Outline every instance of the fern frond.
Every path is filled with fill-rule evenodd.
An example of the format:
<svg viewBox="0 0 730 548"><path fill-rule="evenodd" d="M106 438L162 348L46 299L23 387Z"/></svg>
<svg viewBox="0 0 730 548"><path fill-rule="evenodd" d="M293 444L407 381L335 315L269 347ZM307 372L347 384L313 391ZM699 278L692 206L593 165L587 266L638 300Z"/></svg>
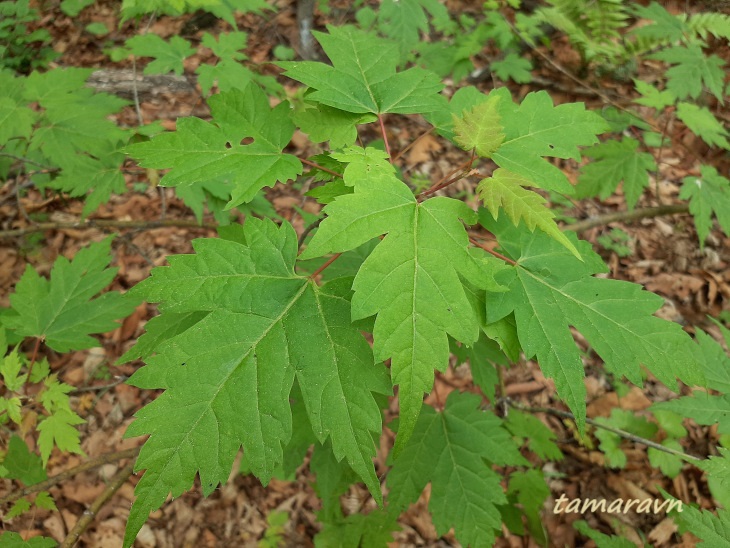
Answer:
<svg viewBox="0 0 730 548"><path fill-rule="evenodd" d="M588 2L584 14L586 27L590 30L589 34L594 41L604 44L613 40L620 38L620 31L626 27L626 21L628 17L627 9L622 0L593 0L592 2Z"/></svg>
<svg viewBox="0 0 730 548"><path fill-rule="evenodd" d="M730 15L719 13L708 12L706 13L699 13L691 15L687 20L687 24L691 30L704 40L710 34L717 38L721 38L730 39Z"/></svg>

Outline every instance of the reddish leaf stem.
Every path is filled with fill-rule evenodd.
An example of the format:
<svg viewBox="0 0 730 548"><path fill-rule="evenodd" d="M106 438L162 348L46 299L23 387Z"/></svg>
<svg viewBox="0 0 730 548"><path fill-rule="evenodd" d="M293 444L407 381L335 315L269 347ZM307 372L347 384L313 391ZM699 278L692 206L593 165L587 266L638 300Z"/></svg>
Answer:
<svg viewBox="0 0 730 548"><path fill-rule="evenodd" d="M487 247L483 244L479 242L470 236L469 240L472 244L480 248L498 258L514 266L517 264L515 261Z"/></svg>
<svg viewBox="0 0 730 548"><path fill-rule="evenodd" d="M465 162L450 172L426 190L421 193L420 197L422 199L438 191L468 175L469 174L465 171L470 168L474 160L473 156L466 162Z"/></svg>
<svg viewBox="0 0 730 548"><path fill-rule="evenodd" d="M304 164L330 174L336 177L343 178L343 175L327 168L309 160L300 158L300 161Z"/></svg>
<svg viewBox="0 0 730 548"><path fill-rule="evenodd" d="M387 153L391 163L393 163L394 159L392 155L384 123L383 118L380 114L377 115L383 138L385 147Z"/></svg>
<svg viewBox="0 0 730 548"><path fill-rule="evenodd" d="M315 279L317 275L318 275L333 263L336 259L340 257L342 253L337 253L330 258L313 273L309 276L311 279Z"/></svg>
<svg viewBox="0 0 730 548"><path fill-rule="evenodd" d="M36 337L36 339L31 360L29 367L27 376L26 383L30 381L31 374L36 360L42 337Z"/></svg>

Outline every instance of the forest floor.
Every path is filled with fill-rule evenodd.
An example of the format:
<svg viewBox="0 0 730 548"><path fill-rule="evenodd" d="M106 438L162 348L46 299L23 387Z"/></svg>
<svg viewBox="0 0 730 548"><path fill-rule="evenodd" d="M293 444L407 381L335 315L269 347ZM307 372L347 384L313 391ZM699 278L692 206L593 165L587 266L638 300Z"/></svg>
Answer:
<svg viewBox="0 0 730 548"><path fill-rule="evenodd" d="M706 318L730 309L730 239L715 229L701 251L693 225L686 213L599 225L581 231L581 237L593 243L610 267L610 277L639 283L667 300L660 315L686 326L691 333L696 325L716 336L717 330ZM286 546L310 546L318 528L316 517L319 503L305 462L293 481L273 480L265 489L256 478L236 473L207 499L195 488L153 513L136 542L139 547L254 546L268 529L267 518L275 509L289 514L283 530ZM76 409L88 422L81 427L84 456L54 453L48 467L49 476L68 470L93 457L138 446L143 440L122 438L136 411L152 400L156 393L117 383L143 365L138 362L116 365L116 361L144 331L144 323L156 314L156 306L142 304L119 328L100 337L101 347L60 356L47 348L42 351L62 381L80 389L73 398ZM622 470L609 469L600 450L582 445L568 420L538 413L556 434L565 459L549 466L552 497L615 499L658 498L660 488L670 488L683 500L708 508L716 507L700 470L687 464L673 481L649 465L646 446L624 442L629 464ZM167 255L192 252L192 239L217 235L212 228L164 226L155 228L115 229L114 263L119 269L113 288L125 291L147 277L153 266L165 265ZM132 68L130 62L111 63L98 40L82 30L89 22L102 22L115 29L108 38L120 42L136 32L132 22L117 29L118 2L101 0L72 20L56 9L45 10L42 25L54 35L54 49L63 53L56 64L104 69ZM8 297L28 263L45 275L58 255L72 257L77 250L112 231L91 226L0 238L0 306L9 306ZM112 462L62 482L50 490L60 512L38 512L14 520L3 527L30 535L38 532L60 541L124 463ZM574 546L578 543L571 522L581 518L604 531L640 543L645 538L654 546L677 545L672 520L645 514L555 514L546 506L543 523L553 546ZM192 212L169 190L146 185L144 171L130 169L127 175L129 193L114 197L91 216L95 219L149 222L195 221ZM675 204L683 177L698 174L698 158L704 158L708 148L691 134L683 135L670 124L666 131L674 146L662 149L658 171L637 207ZM615 407L640 413L653 403L671 397L670 391L650 378L643 389L635 387L620 395L595 356L587 367L588 417L607 417ZM537 74L556 103L582 101L599 110L606 104L601 95L625 99L632 94L632 84L583 75L597 94L583 88L536 54ZM242 16L239 27L252 35L248 54L254 62L266 61L275 45L297 43L296 6L287 0L278 2L278 12L265 19L257 16ZM505 394L524 406L562 408L553 385L534 362L525 360L505 372ZM102 509L82 539L81 546L98 547L120 546L137 479L134 475ZM435 181L463 162L465 153L430 135L402 156L402 170L422 174ZM186 93L162 93L141 98L139 108L146 124L159 119L167 129L174 129L177 117L209 115L197 87ZM457 546L452 534L438 536L427 512L428 491L401 519L394 546ZM317 213L320 206L302 194L305 178L296 185L278 185L267 193L278 215L291 221L300 234L307 225L298 210ZM77 221L81 216L82 202L32 191L19 199L25 212L43 213L48 222ZM626 209L621 193L603 201L583 200L564 210L564 217L580 220ZM388 122L392 149L400 151L424 131L424 122L416 117L390 116ZM475 390L468 369L454 364L444 375L438 375L431 401L443 401L450 390ZM8 185L0 189L0 216L5 230L30 227ZM540 50L568 72L575 75L580 60L565 40L557 40L551 49ZM704 456L717 433L714 428L691 426L686 452ZM362 486L354 486L343 499L345 514L373 509L375 503ZM165 37L181 34L191 16L155 19L148 30ZM628 234L629 255L621 256L596 242L616 227ZM336 9L328 16L317 14L316 27L323 29L333 16L352 17L346 2L332 2ZM294 137L289 151L303 158L313 153L302 134ZM536 544L506 531L497 546L524 547ZM132 103L117 118L120 126L134 127L138 120ZM187 61L188 72L207 60L209 51L201 47L198 54ZM454 11L476 11L480 2L448 2ZM377 465L379 472L385 470L385 457L391 438L382 440ZM444 192L452 195L471 189L475 181L464 180ZM559 164L574 182L579 168L573 161ZM507 84L518 98L539 87ZM182 36L194 41L203 31L193 31ZM487 92L493 85L492 79L477 85ZM14 486L1 481L0 496ZM730 60L729 51L717 51L726 60ZM684 546L695 545L687 535ZM657 70L643 65L639 71Z"/></svg>

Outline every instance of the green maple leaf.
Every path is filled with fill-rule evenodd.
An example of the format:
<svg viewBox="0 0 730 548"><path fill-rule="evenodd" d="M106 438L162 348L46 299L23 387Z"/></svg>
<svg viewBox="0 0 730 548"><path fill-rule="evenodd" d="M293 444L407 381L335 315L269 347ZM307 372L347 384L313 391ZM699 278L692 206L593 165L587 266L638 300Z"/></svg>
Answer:
<svg viewBox="0 0 730 548"><path fill-rule="evenodd" d="M431 16L434 24L442 30L453 23L445 6L437 0L384 0L381 4L378 12L379 30L391 39L398 43L400 51L400 59L406 60L408 54L420 41L420 33L429 31L429 17L427 11Z"/></svg>
<svg viewBox="0 0 730 548"><path fill-rule="evenodd" d="M712 113L707 107L701 107L691 103L679 102L677 108L677 116L691 131L703 139L708 145L721 147L730 151L730 143L727 138L729 134L723 125Z"/></svg>
<svg viewBox="0 0 730 548"><path fill-rule="evenodd" d="M562 460L563 455L556 443L557 437L553 431L549 428L538 418L523 412L511 410L505 422L506 428L515 436L523 438L527 441L529 449L538 455L541 459L557 461Z"/></svg>
<svg viewBox="0 0 730 548"><path fill-rule="evenodd" d="M311 141L316 143L329 141L331 149L337 149L353 145L357 139L357 125L373 122L376 118L368 114L352 113L323 105L306 105L304 109L294 113L293 120L302 131L308 135Z"/></svg>
<svg viewBox="0 0 730 548"><path fill-rule="evenodd" d="M686 22L668 12L665 8L653 0L649 6L633 5L632 10L637 16L649 20L653 24L641 26L632 30L631 34L637 36L647 38L654 41L666 42L675 42L683 39L689 33L690 29Z"/></svg>
<svg viewBox="0 0 730 548"><path fill-rule="evenodd" d="M179 120L175 132L158 135L148 142L131 145L126 150L144 166L159 169L173 168L159 181L164 186L196 187L205 182L220 182L234 185L227 209L251 201L263 186L272 186L278 181L285 182L301 173L302 167L297 157L281 153L293 135L294 127L289 119L289 103L282 103L272 110L269 106L267 96L252 82L243 90L234 90L211 97L209 101L213 117L213 123L192 117ZM253 143L241 144L245 138L253 138Z"/></svg>
<svg viewBox="0 0 730 548"><path fill-rule="evenodd" d="M349 280L320 287L294 272L298 237L287 222L279 228L272 222L248 218L240 241L213 239L195 240L196 254L170 257L170 267L154 269L152 276L137 287L147 300L161 302L162 314L208 313L190 328L154 348L156 353L130 381L135 386L166 389L162 396L136 414L137 419L126 432L128 436L151 434L141 451L136 467L146 471L136 490L137 497L127 527L124 546L129 546L151 510L158 508L170 492L176 497L191 486L196 472L200 475L203 492L207 495L228 478L236 454L243 445L248 467L266 484L283 461L283 451L292 436L292 414L289 396L296 376L314 436L321 444L330 439L336 460L346 459L349 466L363 479L377 501L382 498L372 462L375 452L373 433L382 431L380 409L371 392L389 393L391 389L385 367L374 364L370 346L350 321Z"/></svg>
<svg viewBox="0 0 730 548"><path fill-rule="evenodd" d="M532 76L531 71L533 67L531 62L514 52L509 52L503 59L492 62L490 68L499 79L504 80L512 80L517 83L525 84L532 81Z"/></svg>
<svg viewBox="0 0 730 548"><path fill-rule="evenodd" d="M240 63L248 58L241 50L246 48L248 36L243 32L220 33L218 39L209 33L203 34L202 45L211 49L220 60L216 65L205 64L200 65L196 71L203 93L207 95L217 81L219 91L223 92L235 89L243 89L254 79L254 73Z"/></svg>
<svg viewBox="0 0 730 548"><path fill-rule="evenodd" d="M166 40L155 34L150 33L143 35L136 35L125 42L131 49L134 55L145 57L152 57L156 60L149 63L144 70L144 74L164 74L172 72L180 76L184 71L184 60L195 53L195 50L188 41L176 35Z"/></svg>
<svg viewBox="0 0 730 548"><path fill-rule="evenodd" d="M723 447L717 447L720 456L711 455L705 460L697 463L697 466L706 471L711 479L716 483L717 487L723 489L727 493L730 488L730 449Z"/></svg>
<svg viewBox="0 0 730 548"><path fill-rule="evenodd" d="M536 187L572 194L573 188L561 170L542 157L548 156L556 158L580 160L580 146L589 146L598 142L596 135L609 129L606 123L597 113L586 111L583 103L564 104L555 107L549 94L544 91L528 94L519 106L514 103L507 88L498 88L490 93L489 97L501 98L496 104L505 136L501 146L490 156L496 164L526 178Z"/></svg>
<svg viewBox="0 0 730 548"><path fill-rule="evenodd" d="M667 410L680 414L685 417L695 420L698 424L705 425L718 425L718 432L722 434L730 434L730 393L719 396L711 395L701 391L695 391L692 396L687 396L673 400L661 402L652 406L652 409Z"/></svg>
<svg viewBox="0 0 730 548"><path fill-rule="evenodd" d="M80 446L80 438L78 430L73 426L87 422L69 409L59 409L51 415L47 417L39 424L37 429L39 433L38 443L44 467L46 466L52 450L55 445L62 451L75 453L86 456Z"/></svg>
<svg viewBox="0 0 730 548"><path fill-rule="evenodd" d="M47 474L40 458L29 450L25 442L18 435L12 435L9 440L5 457L3 463L7 469L9 478L19 480L27 486L36 484L47 479Z"/></svg>
<svg viewBox="0 0 730 548"><path fill-rule="evenodd" d="M694 218L701 247L703 247L712 227L712 218L713 213L724 232L730 235L730 180L720 175L714 167L703 165L701 169L701 177L685 177L680 192L680 198L689 200L689 209Z"/></svg>
<svg viewBox="0 0 730 548"><path fill-rule="evenodd" d="M57 541L52 538L46 537L34 537L26 541L17 533L6 531L0 536L0 543L7 548L52 548L58 545Z"/></svg>
<svg viewBox="0 0 730 548"><path fill-rule="evenodd" d="M313 32L332 62L333 66L318 62L277 62L285 71L285 75L315 89L310 96L312 100L347 112L380 114L389 113L411 114L436 110L441 104L438 92L444 87L435 75L423 69L413 68L397 73L398 48L396 44L350 26L334 27L330 26L327 33Z"/></svg>
<svg viewBox="0 0 730 548"><path fill-rule="evenodd" d="M527 357L536 356L544 373L555 380L557 391L576 416L579 428L583 428L585 420L585 405L584 366L570 330L572 325L587 339L592 348L603 360L607 369L618 376L624 376L638 386L642 383L641 365L645 366L661 381L669 387L676 387L676 377L690 385L704 384L704 377L695 345L679 325L653 316L663 303L663 298L646 291L639 285L621 281L596 278L591 275L605 271L605 265L586 242L579 242L578 248L584 261L580 261L557 243L537 231L530 238L503 221L495 221L482 213L479 221L498 238L503 251L518 263L495 277L497 281L509 287L509 292L494 295L487 293L487 318L490 323L514 312L520 343Z"/></svg>
<svg viewBox="0 0 730 548"><path fill-rule="evenodd" d="M352 319L356 320L377 315L374 330L374 352L377 360L392 359L391 370L393 383L399 386L400 424L396 447L397 455L415 426L424 393L432 389L434 369L443 371L448 364L449 348L447 334L466 344L476 342L479 331L478 318L466 296L459 275L478 287L498 289L493 282L492 262L475 259L468 251L468 237L459 218L472 225L477 215L462 202L447 198L433 198L419 204L408 186L396 178L385 154L378 150L353 148L332 155L337 159L349 163L344 173L344 182L355 189L354 193L338 197L323 210L328 215L300 258L305 259L353 249L384 233L388 234L363 263L353 283Z"/></svg>
<svg viewBox="0 0 730 548"><path fill-rule="evenodd" d="M696 339L699 344L703 359L705 375L709 386L718 391L724 394L730 394L730 358L720 344L719 344L710 336L699 328L695 328L696 335ZM721 324L719 324L719 327L729 333Z"/></svg>
<svg viewBox="0 0 730 548"><path fill-rule="evenodd" d="M582 167L578 185L576 189L577 197L600 196L603 200L614 193L619 183L623 181L623 186L627 204L630 210L635 207L644 189L649 183L649 172L656 170L656 164L652 155L646 152L641 152L637 150L640 143L636 140L629 138L625 138L620 141L613 140L602 143L584 151L584 155L596 160Z"/></svg>
<svg viewBox="0 0 730 548"><path fill-rule="evenodd" d="M319 520L323 525L322 530L314 537L315 545L331 548L371 547L373 548L387 546L393 542L392 532L401 530L395 517L382 510L373 510L367 514L359 513L352 514L340 520L333 522L324 521L318 516Z"/></svg>
<svg viewBox="0 0 730 548"><path fill-rule="evenodd" d="M117 292L108 292L94 299L95 295L110 284L116 274L117 268L108 268L111 237L79 251L71 262L61 256L56 260L50 274L50 280L43 279L29 264L10 299L15 314L6 318L5 325L21 337L36 337L44 339L48 346L59 352L89 348L98 345L98 341L88 335L115 329L118 325L115 320L125 317L137 306L135 301Z"/></svg>
<svg viewBox="0 0 730 548"><path fill-rule="evenodd" d="M424 405L413 434L400 456L395 461L387 477L387 482L390 492L388 499L390 512L401 512L416 501L427 484L431 483L429 508L439 536L453 527L457 538L463 545L480 546L492 546L495 534L501 527L502 519L496 506L507 502L500 484L501 476L494 472L489 463L504 465L519 465L527 464L508 434L502 427L501 420L492 414L479 410L480 396L454 391L448 397L444 411L438 414L431 406Z"/></svg>
<svg viewBox="0 0 730 548"><path fill-rule="evenodd" d="M40 126L32 134L29 150L39 150L52 161L58 165L68 165L73 157L81 150L90 155L100 158L113 152L127 137L127 133L106 118L117 111L127 102L112 96L101 93L95 93L90 89L82 87L74 88L69 86L77 83L78 74L68 77L69 88L64 92L63 88L46 93L46 87L60 79L51 77L46 81L31 84L27 92L28 100L32 100L39 93L32 93L35 85L42 94L37 100L45 109ZM67 82L61 79L61 86Z"/></svg>
<svg viewBox="0 0 730 548"><path fill-rule="evenodd" d="M596 546L600 548L631 548L636 546L633 542L625 538L607 535L590 527L587 522L581 520L574 523L574 528L579 532L595 542Z"/></svg>
<svg viewBox="0 0 730 548"><path fill-rule="evenodd" d="M715 55L706 56L700 46L696 44L691 44L687 46L676 46L667 48L648 57L676 65L667 70L667 90L673 93L677 99L684 99L688 97L695 99L699 97L705 85L713 95L722 101L725 73L723 69L725 63L721 58Z"/></svg>
<svg viewBox="0 0 730 548"><path fill-rule="evenodd" d="M119 152L112 152L99 159L79 154L64 158L59 164L62 169L61 175L52 181L49 187L64 191L73 197L85 196L84 207L82 211L82 217L86 217L98 208L102 204L108 202L112 193L123 194L126 190L126 185L124 177L120 169L124 156Z"/></svg>
<svg viewBox="0 0 730 548"><path fill-rule="evenodd" d="M463 117L454 116L454 123L455 141L466 150L475 150L478 155L485 158L491 158L492 154L498 149L505 139L497 106L501 98L494 94L468 112L464 112Z"/></svg>
<svg viewBox="0 0 730 548"><path fill-rule="evenodd" d="M4 97L0 96L0 146L4 145L12 138L21 137L28 138L32 132L33 126L37 116L32 110L22 105L10 97Z"/></svg>
<svg viewBox="0 0 730 548"><path fill-rule="evenodd" d="M662 110L675 102L676 98L673 93L667 90L663 90L661 91L652 85L639 79L634 79L636 89L643 97L634 100L635 103L651 107L655 109Z"/></svg>
<svg viewBox="0 0 730 548"><path fill-rule="evenodd" d="M482 180L477 187L477 192L494 218L498 219L500 207L503 209L516 227L522 221L531 232L538 228L567 248L580 260L580 255L573 244L558 227L554 220L555 215L551 210L545 207L546 200L537 193L527 190L523 186L532 184L530 180L526 179L503 168L499 168L493 173L492 177Z"/></svg>
<svg viewBox="0 0 730 548"><path fill-rule="evenodd" d="M690 532L701 540L698 546L710 548L718 548L730 545L730 510L726 509L717 509L717 516L707 510L701 510L688 505L683 505L682 512L676 511L672 513L671 517L680 525L682 529ZM673 498L665 494L665 498Z"/></svg>

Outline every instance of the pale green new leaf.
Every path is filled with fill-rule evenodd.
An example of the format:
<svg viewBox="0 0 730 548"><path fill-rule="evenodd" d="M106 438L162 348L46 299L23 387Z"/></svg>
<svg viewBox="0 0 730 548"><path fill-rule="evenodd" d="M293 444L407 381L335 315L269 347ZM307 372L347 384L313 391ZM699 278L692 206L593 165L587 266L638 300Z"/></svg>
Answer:
<svg viewBox="0 0 730 548"><path fill-rule="evenodd" d="M17 392L25 384L27 377L27 373L20 374L23 365L18 354L18 346L11 353L6 356L0 358L0 375L7 390Z"/></svg>
<svg viewBox="0 0 730 548"><path fill-rule="evenodd" d="M644 189L649 183L649 172L656 170L656 164L652 155L646 152L638 152L639 141L629 138L625 138L620 141L615 140L607 141L584 151L584 155L589 157L596 161L587 164L582 167L576 192L578 197L586 197L599 195L603 200L616 191L619 183L623 181L623 189L629 211L635 207Z"/></svg>
<svg viewBox="0 0 730 548"><path fill-rule="evenodd" d="M489 98L483 93L473 86L467 86L458 89L453 95L447 103L446 99L442 98L440 107L430 112L424 113L424 117L435 127L437 132L446 138L455 142L455 120L463 117L466 111L474 108Z"/></svg>
<svg viewBox="0 0 730 548"><path fill-rule="evenodd" d="M197 254L170 257L170 267L155 269L151 277L138 286L147 300L161 302L162 315L174 313L173 338L155 345L156 355L129 381L140 387L165 389L164 393L141 411L126 433L131 436L150 434L135 466L147 470L138 485L124 543L129 546L150 512L160 506L170 492L176 497L191 486L197 472L206 496L228 478L236 454L243 445L248 467L266 484L284 460L283 450L292 436L291 389L296 376L315 438L322 444L330 438L336 459L345 459L379 501L381 490L371 461L376 452L372 433L381 431L381 414L372 392L389 393L390 387L384 366L374 365L369 345L350 321L349 288L331 284L321 288L293 271L298 246L295 231L287 222L280 228L270 221L259 221L251 217L243 228L243 242L218 239L197 240L194 245ZM174 324L192 321L181 314L208 313L182 333Z"/></svg>
<svg viewBox="0 0 730 548"><path fill-rule="evenodd" d="M522 187L533 184L529 180L520 175L514 174L503 168L499 168L493 173L492 177L482 180L477 187L477 192L495 219L499 218L499 208L503 209L516 227L522 221L531 232L538 228L570 250L580 260L580 255L573 244L558 227L554 220L555 215L551 210L545 207L546 200L538 194Z"/></svg>
<svg viewBox="0 0 730 548"><path fill-rule="evenodd" d="M453 527L457 539L465 546L493 546L495 534L501 527L502 519L496 506L508 502L500 485L501 477L491 469L491 464L506 465L519 465L526 464L517 447L502 426L501 420L491 413L479 410L480 398L476 395L454 391L448 397L444 411L438 414L431 406L424 405L413 434L400 456L395 461L387 477L389 509L399 514L416 501L427 484L431 483L429 509L438 533L443 534Z"/></svg>
<svg viewBox="0 0 730 548"><path fill-rule="evenodd" d="M730 143L727 138L730 135L723 125L712 113L707 107L697 105L685 102L679 102L677 108L677 116L691 131L697 135L710 146L717 146L725 149L730 150Z"/></svg>
<svg viewBox="0 0 730 548"><path fill-rule="evenodd" d="M576 416L579 427L583 428L585 417L585 402L584 369L580 354L570 331L572 325L585 337L592 348L603 360L609 371L638 385L642 382L641 365L646 366L658 379L671 388L676 386L677 378L690 385L700 385L705 382L695 345L679 325L653 316L663 303L663 298L646 291L639 285L621 281L596 278L591 275L605 270L605 265L584 241L577 246L585 262L580 261L557 243L537 231L530 237L501 220L496 222L482 213L479 221L498 238L503 252L517 262L509 271L497 274L497 281L509 287L509 292L494 295L487 292L487 321L495 321L514 311L520 343L527 357L536 357L544 373L555 380L558 393Z"/></svg>
<svg viewBox="0 0 730 548"><path fill-rule="evenodd" d="M468 236L459 219L473 225L477 215L461 201L439 197L418 203L408 186L396 178L394 169L388 162L385 154L377 150L352 148L332 156L341 161L350 162L344 173L344 181L355 189L354 193L338 197L323 210L328 215L300 258L305 259L353 249L382 234L388 233L363 263L353 283L352 319L356 320L377 315L374 330L374 353L377 360L391 359L392 384L399 385L400 425L396 445L397 454L414 429L424 394L432 389L434 369L443 371L448 364L449 348L447 334L466 344L477 341L479 326L478 318L466 296L459 275L478 287L498 289L493 282L493 263L475 259L468 251Z"/></svg>
<svg viewBox="0 0 730 548"><path fill-rule="evenodd" d="M108 268L111 237L79 251L71 262L61 256L56 260L48 280L38 275L29 265L9 300L16 315L7 316L5 326L13 330L19 337L37 337L43 339L48 346L59 352L89 348L98 345L98 341L88 335L115 329L118 325L115 320L125 317L134 310L137 302L117 292L108 292L95 299L93 297L110 284L116 273L117 268Z"/></svg>
<svg viewBox="0 0 730 548"><path fill-rule="evenodd" d="M546 156L579 161L581 157L580 147L593 145L598 142L596 135L608 130L607 123L598 114L586 110L583 103L569 103L555 107L549 94L544 91L528 94L519 106L514 103L507 88L498 88L490 93L490 97L494 94L501 99L497 104L505 137L501 145L491 157L499 166L530 180L534 186L572 195L573 187L561 170L544 159Z"/></svg>
<svg viewBox="0 0 730 548"><path fill-rule="evenodd" d="M285 69L285 75L316 90L310 96L312 100L347 112L380 114L389 113L409 114L434 111L441 106L439 91L444 87L434 74L419 68L412 68L397 74L398 48L396 44L350 26L335 27L330 26L327 33L313 32L334 66L319 62L282 62L276 63Z"/></svg>
<svg viewBox="0 0 730 548"><path fill-rule="evenodd" d="M489 97L468 112L464 112L462 117L454 116L454 123L455 141L467 151L475 150L478 155L484 158L490 158L503 142L505 137L501 123L501 119L497 109L501 97L494 95Z"/></svg>
<svg viewBox="0 0 730 548"><path fill-rule="evenodd" d="M296 157L281 152L293 135L294 127L290 120L288 103L282 103L272 110L269 106L267 96L253 82L243 90L234 90L211 97L209 101L214 122L207 122L195 117L180 119L175 132L158 135L148 142L127 146L127 151L140 161L140 166L160 169L172 168L159 182L164 186L196 187L207 181L233 184L228 209L251 201L263 186L272 186L278 181L285 182L301 173L303 167ZM254 140L249 144L242 144L247 137Z"/></svg>
<svg viewBox="0 0 730 548"><path fill-rule="evenodd" d="M144 74L164 74L170 72L180 75L184 72L183 60L194 54L195 50L188 41L176 35L166 40L155 34L149 33L147 34L134 36L125 42L135 55L145 57L151 57L156 58L144 68Z"/></svg>
<svg viewBox="0 0 730 548"><path fill-rule="evenodd" d="M720 175L713 166L702 165L701 170L701 177L685 177L680 192L680 198L689 200L690 213L693 215L701 246L703 247L712 227L712 214L716 217L720 226L725 233L730 235L730 180Z"/></svg>

